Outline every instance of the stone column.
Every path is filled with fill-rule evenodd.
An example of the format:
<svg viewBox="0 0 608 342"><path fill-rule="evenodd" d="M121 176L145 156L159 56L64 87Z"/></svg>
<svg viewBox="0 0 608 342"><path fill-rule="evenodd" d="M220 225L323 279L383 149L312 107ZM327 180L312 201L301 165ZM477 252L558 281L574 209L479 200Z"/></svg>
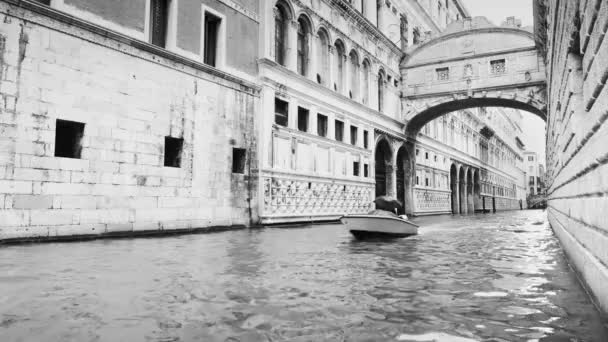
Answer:
<svg viewBox="0 0 608 342"><path fill-rule="evenodd" d="M287 35L288 39L287 44L288 48L286 50L286 67L292 71L297 72L297 34L298 22L294 20L287 25L288 34Z"/></svg>
<svg viewBox="0 0 608 342"><path fill-rule="evenodd" d="M331 44L328 48L328 54L327 59L328 57L327 64L328 62L327 69L327 75L320 74L324 80L324 83L328 88L333 90L334 76L334 58L335 50L334 48Z"/></svg>
<svg viewBox="0 0 608 342"><path fill-rule="evenodd" d="M394 162L390 163L387 163L386 168L387 177L386 178L386 191L388 196L395 197L396 199L396 168Z"/></svg>
<svg viewBox="0 0 608 342"><path fill-rule="evenodd" d="M378 95L378 72L374 72L370 70L370 88L369 105L372 109L377 110L378 110L378 100L379 102Z"/></svg>
<svg viewBox="0 0 608 342"><path fill-rule="evenodd" d="M293 97L289 103L288 112L288 127L297 130L297 124L298 106L299 102L295 99Z"/></svg>
<svg viewBox="0 0 608 342"><path fill-rule="evenodd" d="M458 174L458 169L456 173L456 178L457 178L455 182L455 190L452 194L453 197L454 195L455 203L454 214L461 214L460 209L460 183L458 179L459 175Z"/></svg>
<svg viewBox="0 0 608 342"><path fill-rule="evenodd" d="M309 125L309 132L313 134L317 134L318 136L317 123L317 107L315 106L311 106L309 110L309 121L308 119Z"/></svg>
<svg viewBox="0 0 608 342"><path fill-rule="evenodd" d="M307 77L309 79L316 83L317 83L317 73L321 74L318 69L318 63L320 63L317 57L317 47L319 38L317 34L313 33L309 34L308 52L309 50L307 61L308 64Z"/></svg>
<svg viewBox="0 0 608 342"><path fill-rule="evenodd" d="M345 56L345 62L343 70L344 70L344 82L343 93L346 97L350 98L349 93L350 92L352 91L351 87L352 71L353 67L351 63L349 54L346 51Z"/></svg>
<svg viewBox="0 0 608 342"><path fill-rule="evenodd" d="M461 185L463 188L462 193L463 191L463 199L462 199L464 203L462 203L462 212L463 214L467 214L468 212L467 197L468 199L467 188L467 180L465 176L464 181ZM465 170L465 174L466 176L466 172Z"/></svg>

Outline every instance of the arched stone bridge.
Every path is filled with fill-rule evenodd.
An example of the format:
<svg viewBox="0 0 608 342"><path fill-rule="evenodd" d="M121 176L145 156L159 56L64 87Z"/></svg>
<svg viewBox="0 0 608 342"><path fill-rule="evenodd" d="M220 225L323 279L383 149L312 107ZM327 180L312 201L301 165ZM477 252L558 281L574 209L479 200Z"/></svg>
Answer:
<svg viewBox="0 0 608 342"><path fill-rule="evenodd" d="M409 49L406 53L401 65L403 80L402 96L403 106L403 118L406 123L406 133L412 137L428 122L440 116L453 111L474 107L507 107L525 110L535 114L546 120L546 79L543 59L536 49L534 38L531 32L515 27L496 27L482 17L452 23L441 36Z"/></svg>

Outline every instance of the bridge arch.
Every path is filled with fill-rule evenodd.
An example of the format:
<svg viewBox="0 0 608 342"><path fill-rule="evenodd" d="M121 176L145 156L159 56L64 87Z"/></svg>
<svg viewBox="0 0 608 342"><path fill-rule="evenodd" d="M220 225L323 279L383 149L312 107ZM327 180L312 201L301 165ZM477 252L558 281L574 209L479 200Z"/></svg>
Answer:
<svg viewBox="0 0 608 342"><path fill-rule="evenodd" d="M537 51L533 34L523 29L512 27L499 27L492 25L484 16L453 22L440 36L408 49L401 65L401 72L404 81L402 85L403 118L406 123L406 133L412 137L428 122L450 112L476 107L506 107L528 111L546 120L546 77L542 55Z"/></svg>

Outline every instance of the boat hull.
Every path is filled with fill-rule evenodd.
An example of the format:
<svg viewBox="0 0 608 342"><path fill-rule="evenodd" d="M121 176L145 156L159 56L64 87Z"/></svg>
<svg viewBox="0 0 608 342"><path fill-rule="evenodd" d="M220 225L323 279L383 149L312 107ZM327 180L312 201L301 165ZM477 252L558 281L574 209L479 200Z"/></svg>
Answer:
<svg viewBox="0 0 608 342"><path fill-rule="evenodd" d="M349 215L341 217L341 221L354 236L359 239L370 238L397 238L406 237L418 234L418 226L409 221L394 217L373 215Z"/></svg>

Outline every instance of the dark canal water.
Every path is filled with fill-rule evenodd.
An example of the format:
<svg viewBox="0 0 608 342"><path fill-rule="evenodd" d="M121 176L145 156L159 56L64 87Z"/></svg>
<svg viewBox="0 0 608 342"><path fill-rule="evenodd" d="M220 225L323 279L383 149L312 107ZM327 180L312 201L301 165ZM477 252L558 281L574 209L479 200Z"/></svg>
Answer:
<svg viewBox="0 0 608 342"><path fill-rule="evenodd" d="M520 211L453 218L448 216L418 219L422 227L420 236L388 242L357 242L339 225L284 229L277 228L160 238L149 238L6 246L0 248L0 341L389 341L608 341L606 324L592 305L569 268L542 211Z"/></svg>

